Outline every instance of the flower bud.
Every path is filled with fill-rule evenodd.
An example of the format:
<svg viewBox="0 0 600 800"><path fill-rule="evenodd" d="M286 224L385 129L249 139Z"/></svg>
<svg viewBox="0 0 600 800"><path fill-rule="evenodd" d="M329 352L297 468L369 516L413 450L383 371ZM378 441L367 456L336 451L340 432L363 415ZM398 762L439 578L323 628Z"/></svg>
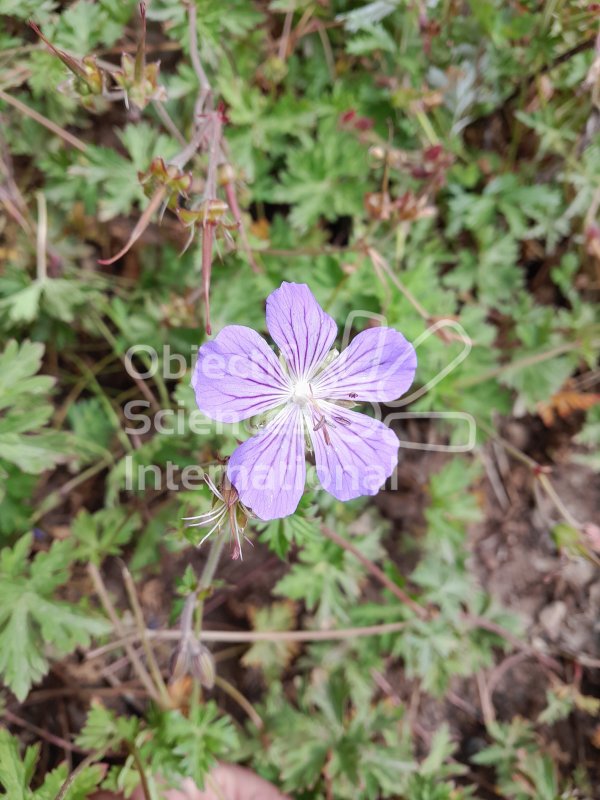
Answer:
<svg viewBox="0 0 600 800"><path fill-rule="evenodd" d="M228 163L224 163L219 167L218 172L218 182L221 187L234 182L236 177L236 172L232 165Z"/></svg>

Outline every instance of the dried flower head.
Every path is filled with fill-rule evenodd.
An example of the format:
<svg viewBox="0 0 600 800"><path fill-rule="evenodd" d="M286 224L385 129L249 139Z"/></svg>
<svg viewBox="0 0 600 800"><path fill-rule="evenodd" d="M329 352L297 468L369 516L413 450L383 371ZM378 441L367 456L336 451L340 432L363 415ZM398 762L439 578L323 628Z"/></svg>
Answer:
<svg viewBox="0 0 600 800"><path fill-rule="evenodd" d="M216 671L214 659L210 651L199 639L193 631L193 618L197 600L197 593L191 593L185 602L180 621L181 637L171 663L171 677L170 682L174 684L189 675L207 689L212 689L215 682Z"/></svg>

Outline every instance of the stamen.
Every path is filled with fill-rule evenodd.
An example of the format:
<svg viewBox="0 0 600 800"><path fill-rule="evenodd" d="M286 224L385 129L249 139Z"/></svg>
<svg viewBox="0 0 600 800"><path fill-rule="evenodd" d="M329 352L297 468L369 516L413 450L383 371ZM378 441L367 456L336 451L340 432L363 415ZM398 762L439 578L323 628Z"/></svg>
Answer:
<svg viewBox="0 0 600 800"><path fill-rule="evenodd" d="M184 526L188 528L195 527L204 527L216 521L218 521L225 517L227 509L224 507L217 508L203 515L197 517L183 518L187 520L199 520Z"/></svg>
<svg viewBox="0 0 600 800"><path fill-rule="evenodd" d="M220 528L223 522L219 522L205 535L197 546L199 549L205 541L214 533L214 531Z"/></svg>
<svg viewBox="0 0 600 800"><path fill-rule="evenodd" d="M210 522L210 519L223 512L223 507L219 505L212 507L209 511L199 515L187 517L182 519L186 521L191 520L201 520L205 519Z"/></svg>
<svg viewBox="0 0 600 800"><path fill-rule="evenodd" d="M216 508L212 508L209 512L206 512L200 515L193 516L182 518L184 521L193 520L199 520L205 518L209 518L216 513L221 511Z"/></svg>
<svg viewBox="0 0 600 800"><path fill-rule="evenodd" d="M209 474L205 473L203 477L205 481L209 487L211 491L218 499L223 501L224 499L221 493L212 480Z"/></svg>
<svg viewBox="0 0 600 800"><path fill-rule="evenodd" d="M337 422L345 427L350 425L351 424L349 420L340 416L336 415L335 414L332 418Z"/></svg>
<svg viewBox="0 0 600 800"><path fill-rule="evenodd" d="M316 432L320 430L323 430L324 439L327 446L331 445L331 440L328 429L327 425L332 423L328 423L325 416L321 413L319 409L315 402L313 405L314 416L313 421L316 416L317 420L316 424L314 424L313 430Z"/></svg>

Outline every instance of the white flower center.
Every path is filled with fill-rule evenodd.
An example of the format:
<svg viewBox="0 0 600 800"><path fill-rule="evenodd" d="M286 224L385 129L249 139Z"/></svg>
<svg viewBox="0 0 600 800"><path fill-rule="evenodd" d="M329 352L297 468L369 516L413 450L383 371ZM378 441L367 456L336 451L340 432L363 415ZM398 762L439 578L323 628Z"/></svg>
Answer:
<svg viewBox="0 0 600 800"><path fill-rule="evenodd" d="M296 383L293 389L292 400L299 405L304 406L309 402L312 397L312 392L310 384L306 381L301 380Z"/></svg>

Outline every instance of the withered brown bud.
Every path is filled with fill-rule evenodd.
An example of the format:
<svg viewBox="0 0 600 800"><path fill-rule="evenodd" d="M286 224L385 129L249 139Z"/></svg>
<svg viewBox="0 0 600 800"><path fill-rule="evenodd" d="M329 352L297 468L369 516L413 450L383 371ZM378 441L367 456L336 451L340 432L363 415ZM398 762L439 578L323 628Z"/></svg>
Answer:
<svg viewBox="0 0 600 800"><path fill-rule="evenodd" d="M211 652L191 633L182 638L172 658L171 673L171 682L178 681L188 675L195 679L205 688L210 689L214 687L216 672L215 662Z"/></svg>

